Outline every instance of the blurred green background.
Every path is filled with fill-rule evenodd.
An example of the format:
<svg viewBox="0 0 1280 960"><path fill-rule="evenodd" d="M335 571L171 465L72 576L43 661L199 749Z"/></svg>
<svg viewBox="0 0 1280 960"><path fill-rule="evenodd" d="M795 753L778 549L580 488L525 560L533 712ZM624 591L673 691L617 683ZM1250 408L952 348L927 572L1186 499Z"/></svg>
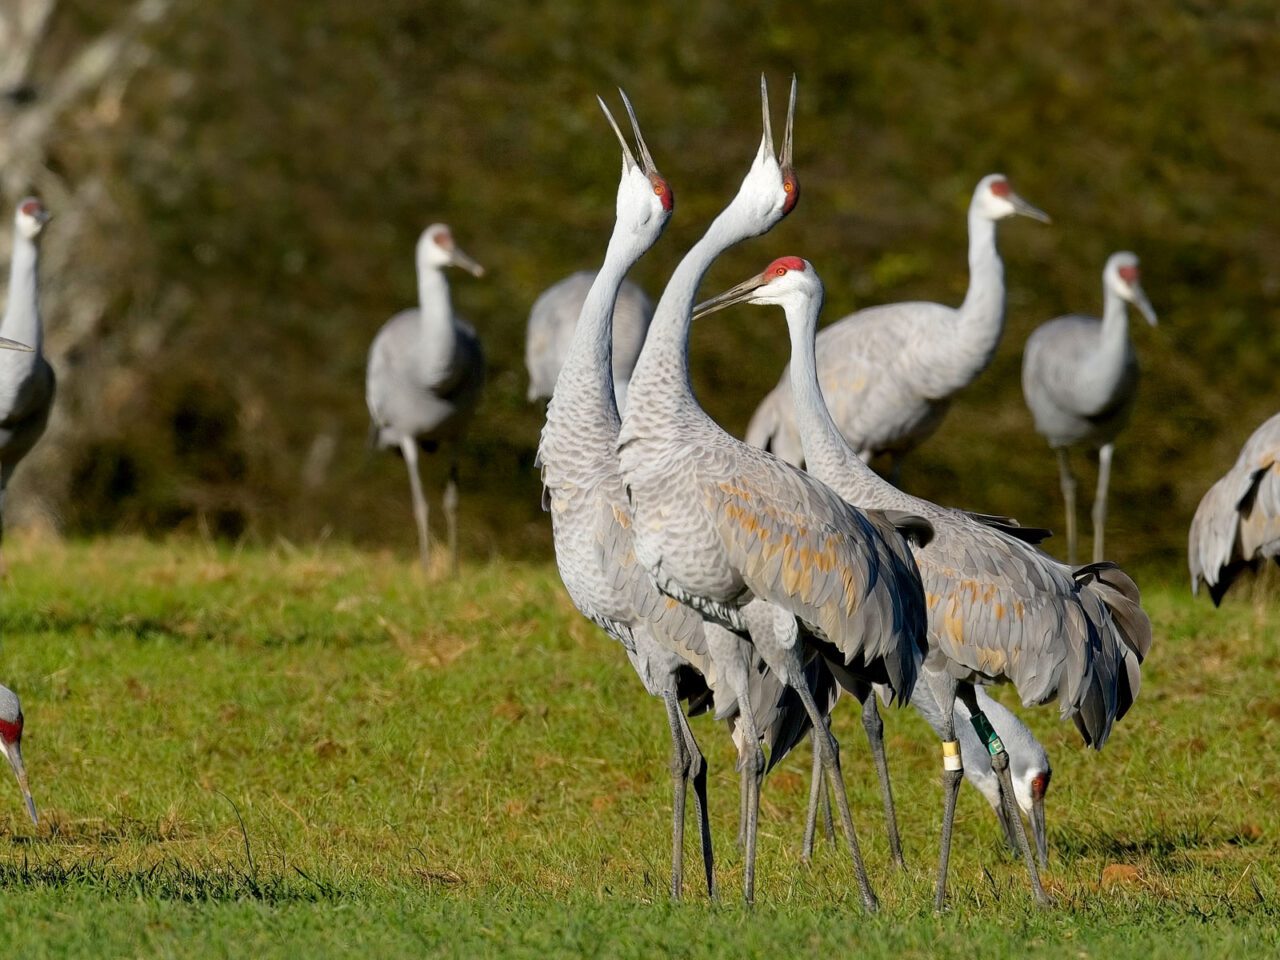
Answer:
<svg viewBox="0 0 1280 960"><path fill-rule="evenodd" d="M1280 14L1274 2L1100 2L667 3L374 0L177 0L140 27L127 79L88 92L59 113L31 181L57 207L47 183L96 184L88 214L62 209L46 235L46 320L63 387L54 439L25 466L21 489L68 533L205 529L217 536L305 541L324 536L414 551L405 470L395 457L367 454L363 375L367 344L388 315L416 300L412 246L424 225L440 219L490 272L482 281L451 273L455 307L476 324L489 354L489 384L463 464L462 534L467 555L547 556L551 542L532 463L542 410L524 402L523 333L536 294L570 271L597 265L612 223L618 149L594 101L622 84L634 100L656 161L677 192L677 216L633 277L656 297L673 265L735 191L759 140L758 75L764 71L781 100L790 73L800 76L795 158L805 194L797 212L769 235L729 252L709 275L703 291L715 293L785 253L809 257L826 280L828 322L860 306L914 298L959 304L967 284L965 210L979 177L998 170L1056 222L1008 221L999 232L1008 285L1007 331L993 366L959 397L941 430L905 464L904 485L922 496L1062 528L1055 465L1024 408L1017 379L1022 345L1033 326L1063 312L1100 312L1102 263L1113 249L1136 250L1161 326L1130 325L1144 374L1134 420L1117 445L1108 554L1123 562L1177 572L1196 501L1276 404L1280 270L1276 167L1280 152ZM693 363L699 399L722 424L739 434L785 362L782 312L740 309L696 328ZM68 0L59 6L9 117L37 108L72 56L135 9L125 0ZM92 274L99 306L93 323L77 327L77 283Z"/></svg>

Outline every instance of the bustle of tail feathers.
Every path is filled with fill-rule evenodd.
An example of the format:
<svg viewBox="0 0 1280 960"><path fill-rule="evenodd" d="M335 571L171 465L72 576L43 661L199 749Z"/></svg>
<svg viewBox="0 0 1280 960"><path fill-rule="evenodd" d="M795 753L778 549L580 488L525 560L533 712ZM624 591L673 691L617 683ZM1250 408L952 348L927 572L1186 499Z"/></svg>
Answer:
<svg viewBox="0 0 1280 960"><path fill-rule="evenodd" d="M1136 583L1116 563L1102 562L1085 565L1073 571L1073 576L1082 589L1094 592L1107 610L1108 622L1097 626L1114 631L1113 646L1100 636L1101 658L1095 658L1095 685L1115 683L1114 721L1121 719L1137 699L1141 679L1140 668L1151 648L1153 637L1150 619L1141 606L1140 593ZM1077 715L1077 724L1088 745L1101 749L1111 725L1091 712ZM1096 706L1099 698L1091 696L1089 700Z"/></svg>

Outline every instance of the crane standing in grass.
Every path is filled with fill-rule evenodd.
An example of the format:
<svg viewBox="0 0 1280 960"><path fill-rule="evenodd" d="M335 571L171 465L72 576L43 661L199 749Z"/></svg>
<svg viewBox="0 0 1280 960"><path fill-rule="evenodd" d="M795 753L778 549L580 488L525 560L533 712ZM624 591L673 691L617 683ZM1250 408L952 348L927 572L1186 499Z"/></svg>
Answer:
<svg viewBox="0 0 1280 960"><path fill-rule="evenodd" d="M681 699L698 704L714 695L717 716L726 717L738 709L733 737L741 755L754 757L763 733L776 760L802 738L809 724L798 703L788 702L779 680L754 662L748 643L724 628L704 622L696 612L661 595L636 561L630 534L630 509L617 464L618 415L610 360L614 306L624 275L659 238L674 208L674 194L655 166L630 104L624 96L640 156L637 160L602 100L601 105L622 146L622 172L617 195L616 221L603 264L586 295L565 362L550 403L538 453L560 575L577 609L621 643L648 692L664 701L672 739L673 815L672 897L682 894L684 810L688 788L692 783L708 891L714 896L713 856L706 804L706 763L680 706ZM745 887L748 901L753 897L754 838L748 847Z"/></svg>
<svg viewBox="0 0 1280 960"><path fill-rule="evenodd" d="M594 271L577 271L545 290L534 303L530 312L526 337L525 361L530 380L527 398L531 401L552 396L557 378L566 358L583 304L595 277ZM624 281L619 290L613 313L613 349L612 368L617 404L620 409L625 406L626 390L653 313L653 305L642 289L630 281Z"/></svg>
<svg viewBox="0 0 1280 960"><path fill-rule="evenodd" d="M371 442L379 448L398 450L403 456L409 476L422 565L429 567L428 504L423 492L418 459L419 449L431 454L443 448L448 458L448 477L443 496L451 567L457 572L458 451L480 397L484 381L484 356L476 331L454 313L442 268L455 265L480 278L485 270L457 247L448 226L438 223L425 229L416 246L419 308L401 311L385 323L371 344L367 365L366 399L371 418Z"/></svg>
<svg viewBox="0 0 1280 960"><path fill-rule="evenodd" d="M1036 429L1056 452L1065 504L1069 565L1077 562L1076 487L1067 452L1073 446L1097 447L1099 464L1097 490L1093 506L1093 560L1100 563L1105 555L1104 532L1107 511L1106 503L1115 439L1128 421L1138 385L1138 363L1129 337L1126 303L1133 304L1153 327L1158 320L1141 286L1138 258L1131 252L1117 252L1108 259L1103 272L1104 308L1103 319L1078 315L1063 316L1043 324L1031 334L1024 351L1022 375L1024 398L1034 417Z"/></svg>
<svg viewBox="0 0 1280 960"><path fill-rule="evenodd" d="M1013 681L1026 706L1058 698L1061 716L1073 718L1087 744L1099 749L1138 694L1141 662L1150 648L1151 628L1132 580L1112 564L1098 563L1072 571L1026 541L1042 539L1046 532L1022 529L1013 521L944 508L904 493L876 475L844 441L824 403L816 366L815 335L824 289L811 264L798 257L780 257L763 272L699 307L698 316L740 302L783 305L792 343L790 379L807 468L847 500L862 507L907 512L923 517L935 530L932 541L912 544L924 585L929 624L924 674L940 712L944 767L944 817L935 906L943 908L956 795L963 770L960 748L954 734L954 703L959 696L1002 784L1009 823L1013 824L1038 903L1047 902L1016 805L1008 753L983 712L974 685Z"/></svg>
<svg viewBox="0 0 1280 960"><path fill-rule="evenodd" d="M1048 223L1048 216L1021 198L1001 173L984 176L975 189L968 212L970 282L966 297L958 309L931 302L908 302L870 307L852 314L825 328L818 337L819 377L834 420L851 447L867 462L884 453L892 459L891 477L897 482L901 458L933 433L945 415L953 395L973 381L990 363L1004 329L1005 293L1003 265L996 244L997 222L1019 214ZM796 465L803 464L803 456L787 372L759 406L748 427L746 440Z"/></svg>
<svg viewBox="0 0 1280 960"><path fill-rule="evenodd" d="M1256 570L1268 557L1280 564L1280 413L1263 423L1248 439L1231 469L1206 492L1198 506L1189 531L1188 554L1192 592L1197 593L1201 580L1205 583L1216 606L1239 575L1246 570Z"/></svg>
<svg viewBox="0 0 1280 960"><path fill-rule="evenodd" d="M5 349L0 351L0 540L3 534L3 511L6 491L18 464L30 451L46 430L56 388L54 371L43 354L43 330L39 294L39 240L50 215L39 199L29 197L19 202L15 210L14 238L7 303L0 329ZM0 575L6 566L0 555Z"/></svg>
<svg viewBox="0 0 1280 960"><path fill-rule="evenodd" d="M619 464L632 504L631 526L635 555L660 590L732 630L749 633L762 659L800 698L820 739L822 763L837 803L865 908L875 910L877 902L867 879L839 769L838 749L803 675L805 662L819 652L832 664L873 675L904 700L911 693L923 644L924 600L914 563L896 524L882 514L866 514L848 505L817 480L722 431L699 406L690 385L688 346L693 303L698 285L715 257L732 245L768 230L794 208L800 189L791 164L795 93L794 81L782 151L775 159L767 99L762 78L764 132L759 151L738 192L677 267L660 300L633 377L619 440ZM780 644L759 643L750 620L755 613L774 619ZM927 525L904 517L902 522L927 537ZM754 776L757 811L760 772ZM748 831L754 831L755 812L749 813ZM797 617L809 632L798 632Z"/></svg>

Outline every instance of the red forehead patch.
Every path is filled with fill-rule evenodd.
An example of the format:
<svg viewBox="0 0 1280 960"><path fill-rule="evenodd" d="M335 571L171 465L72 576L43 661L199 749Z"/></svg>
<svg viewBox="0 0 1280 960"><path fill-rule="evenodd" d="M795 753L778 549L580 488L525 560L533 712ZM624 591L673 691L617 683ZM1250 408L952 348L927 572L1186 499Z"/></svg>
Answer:
<svg viewBox="0 0 1280 960"><path fill-rule="evenodd" d="M990 189L992 194L998 197L1008 197L1012 191L1008 181L1002 179L991 182Z"/></svg>
<svg viewBox="0 0 1280 960"><path fill-rule="evenodd" d="M23 214L32 217L37 217L43 210L41 203L37 200L32 199L25 202L21 205L21 210Z"/></svg>
<svg viewBox="0 0 1280 960"><path fill-rule="evenodd" d="M1032 797L1036 799L1043 799L1048 788L1051 775L1049 771L1038 773L1031 782Z"/></svg>
<svg viewBox="0 0 1280 960"><path fill-rule="evenodd" d="M1135 265L1127 265L1119 268L1118 273L1121 278L1127 283L1132 284L1138 281L1140 275L1139 268Z"/></svg>
<svg viewBox="0 0 1280 960"><path fill-rule="evenodd" d="M782 212L784 216L790 213L797 203L800 195L800 188L798 180L793 171L788 169L784 174L783 187L786 194Z"/></svg>
<svg viewBox="0 0 1280 960"><path fill-rule="evenodd" d="M664 210L669 212L673 210L674 202L674 194L668 183L662 178L655 174L650 177L654 192L659 198Z"/></svg>
<svg viewBox="0 0 1280 960"><path fill-rule="evenodd" d="M805 263L802 258L794 256L784 256L773 261L765 270L765 275L772 276L781 276L790 271L805 271Z"/></svg>
<svg viewBox="0 0 1280 960"><path fill-rule="evenodd" d="M13 743L17 742L21 739L23 726L23 719L20 713L16 721L11 721L0 719L0 739L7 743Z"/></svg>

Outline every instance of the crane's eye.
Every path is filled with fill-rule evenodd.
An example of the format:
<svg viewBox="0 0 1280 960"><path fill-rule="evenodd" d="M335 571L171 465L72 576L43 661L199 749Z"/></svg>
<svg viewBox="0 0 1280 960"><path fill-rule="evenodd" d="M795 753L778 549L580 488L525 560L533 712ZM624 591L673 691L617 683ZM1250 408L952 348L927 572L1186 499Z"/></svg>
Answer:
<svg viewBox="0 0 1280 960"><path fill-rule="evenodd" d="M775 275L780 277L786 274L787 272L786 268L780 266L775 269Z"/></svg>
<svg viewBox="0 0 1280 960"><path fill-rule="evenodd" d="M664 192L664 186L660 183L654 185L654 191L655 195L661 196Z"/></svg>
<svg viewBox="0 0 1280 960"><path fill-rule="evenodd" d="M789 194L793 191L794 187L791 181L787 180L788 181L784 181L783 188L785 192Z"/></svg>

